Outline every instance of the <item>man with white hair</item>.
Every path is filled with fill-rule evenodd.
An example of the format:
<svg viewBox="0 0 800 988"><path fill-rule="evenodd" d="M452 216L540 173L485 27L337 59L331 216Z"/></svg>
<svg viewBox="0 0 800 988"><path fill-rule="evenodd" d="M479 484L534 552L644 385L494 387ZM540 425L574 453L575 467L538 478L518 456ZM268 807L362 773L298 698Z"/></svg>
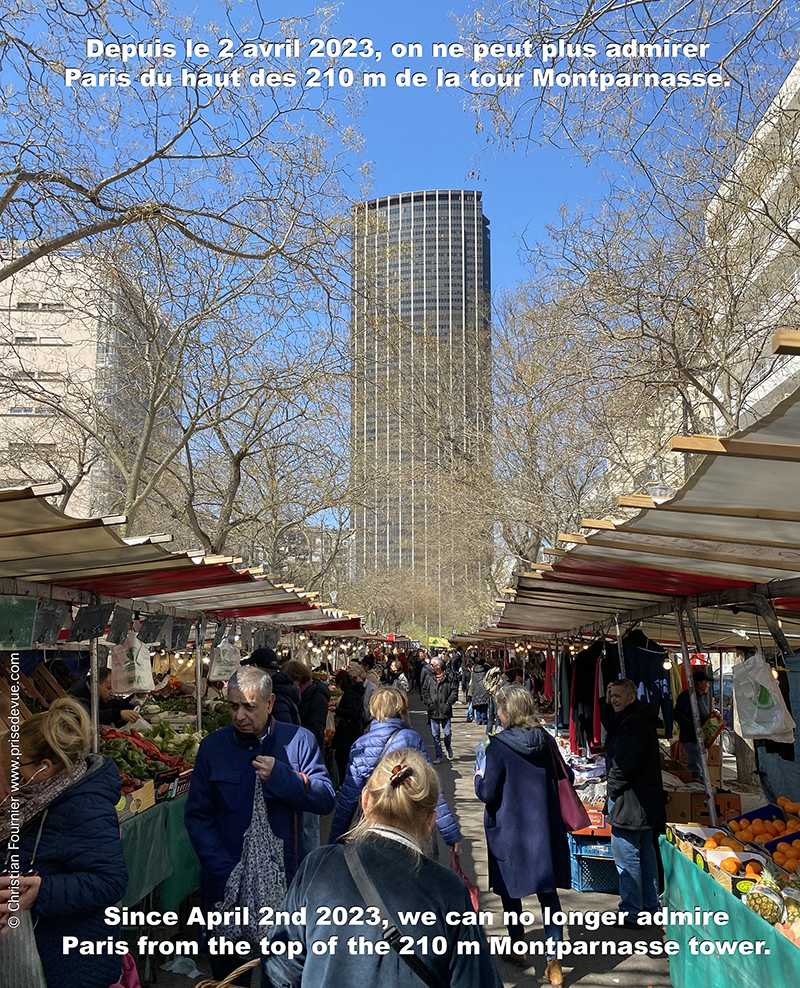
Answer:
<svg viewBox="0 0 800 988"><path fill-rule="evenodd" d="M302 843L302 812L324 815L332 811L336 797L314 736L303 727L277 721L271 714L275 699L269 674L255 665L239 668L229 680L227 691L232 724L209 735L200 743L184 814L187 830L201 864L201 900L204 910L212 909L223 897L226 881L241 857L244 834L251 822L255 784L261 785L272 830L284 843L284 864L289 884L308 850ZM228 957L211 958L215 978L225 977Z"/></svg>

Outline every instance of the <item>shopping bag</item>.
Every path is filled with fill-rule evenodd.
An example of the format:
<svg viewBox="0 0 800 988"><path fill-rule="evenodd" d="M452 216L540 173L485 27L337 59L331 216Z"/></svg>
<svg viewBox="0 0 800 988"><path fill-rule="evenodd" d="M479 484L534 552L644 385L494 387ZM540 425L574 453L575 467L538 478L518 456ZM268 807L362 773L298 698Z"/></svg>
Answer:
<svg viewBox="0 0 800 988"><path fill-rule="evenodd" d="M20 925L13 929L7 925L0 933L0 986L18 986L26 988L47 988L36 943L30 910L20 910L17 914Z"/></svg>
<svg viewBox="0 0 800 988"><path fill-rule="evenodd" d="M795 722L787 709L778 683L761 653L757 652L747 660L733 668L734 697L740 720L740 733L745 737L753 739L766 738L781 743L793 743Z"/></svg>
<svg viewBox="0 0 800 988"><path fill-rule="evenodd" d="M251 823L244 836L242 855L227 881L222 902L214 908L223 912L233 912L236 908L248 907L250 922L246 924L231 924L218 927L216 931L230 940L244 940L257 947L264 936L264 927L258 925L262 907L278 908L286 895L287 887L284 864L284 841L274 834L268 820L261 781L256 778Z"/></svg>
<svg viewBox="0 0 800 988"><path fill-rule="evenodd" d="M129 953L122 956L122 971L120 981L113 984L108 988L141 988L141 984L139 979L135 961Z"/></svg>
<svg viewBox="0 0 800 988"><path fill-rule="evenodd" d="M227 681L240 666L241 662L241 652L230 641L224 640L219 646L211 648L211 661L209 669L208 678L211 682Z"/></svg>
<svg viewBox="0 0 800 988"><path fill-rule="evenodd" d="M148 692L154 689L154 684L149 646L139 640L135 633L129 632L123 645L111 645L112 690L117 694L127 694L133 692Z"/></svg>
<svg viewBox="0 0 800 988"><path fill-rule="evenodd" d="M570 831L582 830L590 826L590 820L587 812L573 786L568 776L567 771L560 753L557 749L555 742L547 741L557 780L559 801L562 820L566 829Z"/></svg>
<svg viewBox="0 0 800 988"><path fill-rule="evenodd" d="M451 868L464 882L468 890L473 910L479 912L479 887L471 881L462 870L460 863L460 858L453 848L451 848L450 863Z"/></svg>

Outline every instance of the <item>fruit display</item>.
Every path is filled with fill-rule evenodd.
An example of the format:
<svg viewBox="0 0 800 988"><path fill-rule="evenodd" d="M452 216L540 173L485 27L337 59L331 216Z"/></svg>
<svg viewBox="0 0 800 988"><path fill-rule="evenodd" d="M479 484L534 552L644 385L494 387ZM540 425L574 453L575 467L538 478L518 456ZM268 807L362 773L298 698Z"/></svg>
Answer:
<svg viewBox="0 0 800 988"><path fill-rule="evenodd" d="M781 892L781 880L777 868L769 862L764 869L760 881L747 894L744 900L746 905L754 912L773 925L784 922L787 917L787 907Z"/></svg>
<svg viewBox="0 0 800 988"><path fill-rule="evenodd" d="M800 802L794 802L785 797L779 797L776 801L777 805L781 807L786 813L796 816L800 816Z"/></svg>
<svg viewBox="0 0 800 988"><path fill-rule="evenodd" d="M710 849L727 848L731 850L740 851L744 850L744 845L739 841L719 830L706 840L702 846L706 849Z"/></svg>

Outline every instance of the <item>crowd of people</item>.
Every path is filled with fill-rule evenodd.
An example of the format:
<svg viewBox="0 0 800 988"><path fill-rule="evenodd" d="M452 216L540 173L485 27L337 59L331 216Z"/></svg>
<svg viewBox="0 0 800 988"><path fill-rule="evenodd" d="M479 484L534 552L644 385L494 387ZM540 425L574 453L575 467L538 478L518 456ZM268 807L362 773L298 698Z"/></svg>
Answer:
<svg viewBox="0 0 800 988"><path fill-rule="evenodd" d="M438 864L438 834L454 856L461 853L462 834L433 766L453 757L452 722L456 703L467 721L484 726L491 739L475 772L475 796L483 803L490 889L500 897L511 940L527 941L521 900L536 894L547 918L561 911L558 890L570 887L570 858L559 798L559 779L572 777L551 735L539 725L534 682L522 669L455 652L429 656L392 655L384 662L369 654L334 676L338 702L333 704L330 685L298 659L281 662L273 649L257 648L226 683L232 724L207 736L199 745L184 820L201 866L200 897L203 910L218 909L241 858L261 792L269 827L282 850L270 866L286 912L305 906L309 921L277 927L274 938L303 945L299 955L272 953L264 963L264 985L411 984L470 986L501 984L489 953L456 953L453 938L483 940L479 927L449 927L445 914L471 910L467 887L456 873ZM61 699L24 723L21 734L21 908L34 917L36 941L48 988L107 988L120 979L120 958L61 953L65 916L82 940L107 936L102 913L125 892L126 876L115 809L120 779L113 762L91 753L85 696ZM610 683L602 712L607 729L608 789L613 851L620 875L621 904L634 926L637 913L659 908L654 838L664 824L655 718L628 679ZM357 955L324 953L311 946L332 932L318 917L326 907L341 907L352 917L373 913L397 930L393 940L380 923L351 922L335 932L367 938ZM410 958L396 944L420 931L399 922L398 913L428 910L434 918L424 932L443 946L440 951ZM561 986L564 977L556 949L564 928L544 918L547 947L545 981ZM410 722L408 692L415 688L428 714L434 758ZM233 974L242 957L211 955L213 977L228 984L250 984L250 971ZM0 877L0 928L9 922L10 879ZM321 817L333 813L326 847L320 847ZM507 959L529 966L531 957L513 952ZM127 708L109 707L109 713L120 718Z"/></svg>

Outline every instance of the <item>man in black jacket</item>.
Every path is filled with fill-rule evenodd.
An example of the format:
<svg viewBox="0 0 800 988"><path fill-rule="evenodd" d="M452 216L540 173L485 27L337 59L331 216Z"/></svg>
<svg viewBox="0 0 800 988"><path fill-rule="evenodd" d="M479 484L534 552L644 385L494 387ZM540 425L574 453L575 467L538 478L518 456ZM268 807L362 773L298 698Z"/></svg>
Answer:
<svg viewBox="0 0 800 988"><path fill-rule="evenodd" d="M275 651L269 647L261 647L254 650L248 658L242 660L241 666L257 666L269 673L272 683L273 694L275 698L272 714L276 720L300 726L299 706L300 702L300 691L293 681L291 677L280 671L280 661Z"/></svg>
<svg viewBox="0 0 800 988"><path fill-rule="evenodd" d="M423 682L421 692L423 701L429 713L435 751L434 764L441 763L443 755L442 746L442 735L443 737L448 759L452 760L451 733L452 708L458 697L458 683L449 675L444 672L442 664L438 658L433 658L430 664L431 673Z"/></svg>
<svg viewBox="0 0 800 988"><path fill-rule="evenodd" d="M639 912L655 912L659 907L658 875L654 835L663 832L665 824L665 804L661 773L660 755L656 731L657 714L651 707L637 698L637 686L629 679L620 679L609 684L605 703L601 702L601 717L607 730L606 755L608 810L612 833L611 846L619 876L620 896L620 911L627 911L626 925L635 926Z"/></svg>

